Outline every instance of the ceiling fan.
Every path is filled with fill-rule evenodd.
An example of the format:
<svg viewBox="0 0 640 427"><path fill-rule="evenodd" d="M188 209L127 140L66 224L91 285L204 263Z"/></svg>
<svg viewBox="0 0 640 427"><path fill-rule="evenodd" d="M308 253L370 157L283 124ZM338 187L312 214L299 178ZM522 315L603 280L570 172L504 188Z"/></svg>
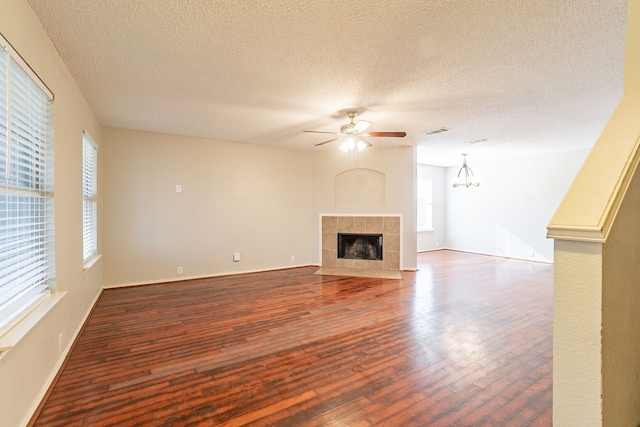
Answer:
<svg viewBox="0 0 640 427"><path fill-rule="evenodd" d="M360 151L373 145L365 137L405 137L407 132L364 132L372 123L365 120L360 120L354 124L354 119L358 113L356 110L350 110L346 112L351 122L340 127L340 132L314 131L303 131L305 132L337 135L337 137L315 144L315 146L320 146L337 140L346 136L347 140L339 147L344 151L349 151L356 148Z"/></svg>

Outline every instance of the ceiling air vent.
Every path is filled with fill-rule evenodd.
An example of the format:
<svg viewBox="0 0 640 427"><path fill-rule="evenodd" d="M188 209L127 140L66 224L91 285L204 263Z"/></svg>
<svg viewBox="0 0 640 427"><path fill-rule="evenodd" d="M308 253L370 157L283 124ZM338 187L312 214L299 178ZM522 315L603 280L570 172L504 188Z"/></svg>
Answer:
<svg viewBox="0 0 640 427"><path fill-rule="evenodd" d="M428 131L426 131L422 132L426 135L435 135L446 132L450 131L451 129L446 128L442 127L434 130Z"/></svg>

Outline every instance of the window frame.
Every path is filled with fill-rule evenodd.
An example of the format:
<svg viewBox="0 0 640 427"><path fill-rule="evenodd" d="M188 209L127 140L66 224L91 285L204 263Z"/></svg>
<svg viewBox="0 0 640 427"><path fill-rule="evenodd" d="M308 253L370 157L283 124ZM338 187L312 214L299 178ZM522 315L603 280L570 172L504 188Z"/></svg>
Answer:
<svg viewBox="0 0 640 427"><path fill-rule="evenodd" d="M0 301L0 352L12 347L23 335L62 295L50 298L55 288L54 172L54 146L53 129L54 95L7 40L0 33Z"/></svg>
<svg viewBox="0 0 640 427"><path fill-rule="evenodd" d="M426 232L433 231L433 179L428 177L418 177L416 183L416 227L418 232ZM430 221L426 221L426 217L424 222L420 221L420 216L421 206L426 214L426 211L430 213L429 217ZM421 187L420 183L421 181L425 183L428 190L425 194L421 194Z"/></svg>
<svg viewBox="0 0 640 427"><path fill-rule="evenodd" d="M94 258L98 257L98 160L98 146L86 131L82 132L82 151L83 155L82 166L83 208L83 263L85 269L92 265Z"/></svg>

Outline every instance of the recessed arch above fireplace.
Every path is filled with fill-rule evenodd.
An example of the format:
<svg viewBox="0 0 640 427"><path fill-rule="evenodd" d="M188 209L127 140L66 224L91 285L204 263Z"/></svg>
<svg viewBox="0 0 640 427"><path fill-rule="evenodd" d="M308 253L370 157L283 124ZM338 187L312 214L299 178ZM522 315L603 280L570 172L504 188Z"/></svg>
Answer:
<svg viewBox="0 0 640 427"><path fill-rule="evenodd" d="M373 169L363 168L354 168L343 172L335 176L335 199L336 207L340 208L364 210L380 210L385 208L386 202L386 174Z"/></svg>

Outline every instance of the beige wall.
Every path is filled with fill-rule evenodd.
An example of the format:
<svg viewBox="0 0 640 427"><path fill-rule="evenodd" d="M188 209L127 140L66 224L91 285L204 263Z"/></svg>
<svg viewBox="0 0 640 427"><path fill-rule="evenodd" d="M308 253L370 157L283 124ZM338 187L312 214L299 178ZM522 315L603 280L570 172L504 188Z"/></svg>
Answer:
<svg viewBox="0 0 640 427"><path fill-rule="evenodd" d="M401 146L386 148L377 147L357 153L353 157L337 149L317 151L313 154L313 202L312 212L313 220L311 224L312 234L312 258L316 263L320 258L320 214L402 214L403 231L401 229L402 243L402 252L401 269L416 269L417 265L415 202L416 168L415 151L412 147ZM377 203L371 203L369 195L361 194L361 203L356 200L347 207L336 206L336 177L346 171L359 168L375 170L385 175L384 206L380 207Z"/></svg>
<svg viewBox="0 0 640 427"><path fill-rule="evenodd" d="M0 31L54 93L55 147L55 197L56 271L58 290L67 292L60 302L12 349L0 359L0 425L17 426L26 423L43 395L61 363L70 343L82 324L102 286L102 262L98 261L91 269L83 273L82 236L82 130L88 131L102 149L102 129L65 66L25 0L0 0ZM62 334L63 352L58 351L58 334Z"/></svg>
<svg viewBox="0 0 640 427"><path fill-rule="evenodd" d="M640 426L640 232L640 216L640 174L636 173L627 192L624 203L618 213L607 242L603 245L602 288L602 366L603 426Z"/></svg>
<svg viewBox="0 0 640 427"><path fill-rule="evenodd" d="M109 287L277 268L319 264L319 213L391 213L403 215L404 268L416 268L414 196L413 191L415 170L412 147L367 150L357 155L352 164L350 156L337 150L311 152L117 129L105 129L103 146L104 168L105 286ZM335 175L357 167L366 167L385 173L385 207L368 209L336 208ZM233 252L241 252L241 262L232 262ZM177 266L183 266L183 275L177 275ZM182 185L182 193L176 193L176 185Z"/></svg>
<svg viewBox="0 0 640 427"><path fill-rule="evenodd" d="M597 243L556 240L554 255L554 317L553 340L553 424L559 426L601 426L602 418L601 395L602 391L600 339L602 320L602 293L600 284L602 280L602 245Z"/></svg>
<svg viewBox="0 0 640 427"><path fill-rule="evenodd" d="M311 156L309 152L254 145L113 129L106 129L103 146L104 168L105 286L114 286L306 265L317 262L311 258L310 208L311 204ZM233 262L233 252L240 252L241 262ZM177 266L183 266L183 275L178 275ZM182 193L176 193L176 185L182 185Z"/></svg>

